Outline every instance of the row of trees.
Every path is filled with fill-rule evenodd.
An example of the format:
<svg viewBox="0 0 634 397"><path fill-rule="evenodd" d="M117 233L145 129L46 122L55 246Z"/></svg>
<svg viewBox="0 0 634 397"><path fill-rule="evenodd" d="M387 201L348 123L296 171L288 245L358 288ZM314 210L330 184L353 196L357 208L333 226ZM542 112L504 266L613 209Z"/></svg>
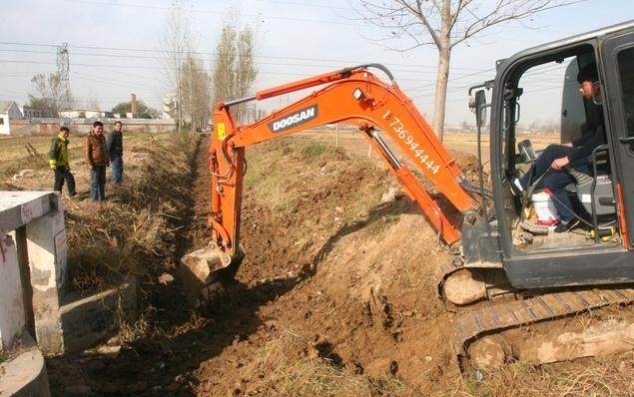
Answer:
<svg viewBox="0 0 634 397"><path fill-rule="evenodd" d="M176 119L179 132L183 124L189 123L193 131L207 126L210 116L211 108L210 104L220 100L233 99L246 96L257 76L254 57L254 33L248 26L241 29L229 24L222 27L222 32L216 48L216 53L211 72L207 71L199 55L193 49L189 17L177 4L172 10L169 16L164 44L168 54L165 62L168 78L176 95L175 101L167 105L172 116ZM233 114L240 120L244 116L245 108L240 105L234 109Z"/></svg>

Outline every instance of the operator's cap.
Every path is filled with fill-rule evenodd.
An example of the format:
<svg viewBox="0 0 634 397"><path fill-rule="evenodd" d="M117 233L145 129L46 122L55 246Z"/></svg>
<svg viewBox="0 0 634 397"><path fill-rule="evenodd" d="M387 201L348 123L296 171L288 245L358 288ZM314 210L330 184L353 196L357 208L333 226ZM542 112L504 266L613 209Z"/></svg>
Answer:
<svg viewBox="0 0 634 397"><path fill-rule="evenodd" d="M594 82L598 81L598 74L597 70L596 63L593 62L585 66L581 69L577 75L577 80L580 84L585 81L589 81Z"/></svg>

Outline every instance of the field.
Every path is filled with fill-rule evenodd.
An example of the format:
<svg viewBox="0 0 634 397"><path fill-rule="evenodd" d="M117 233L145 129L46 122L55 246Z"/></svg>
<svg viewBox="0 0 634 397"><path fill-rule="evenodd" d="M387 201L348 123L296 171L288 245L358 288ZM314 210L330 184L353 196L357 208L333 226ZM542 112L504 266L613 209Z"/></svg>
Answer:
<svg viewBox="0 0 634 397"><path fill-rule="evenodd" d="M104 345L117 354L85 355L48 359L47 367L54 396L552 396L625 396L634 394L634 357L632 353L539 366L515 360L494 373L459 372L449 342L457 314L447 310L437 297L433 269L453 258L416 206L405 197L387 194L399 190L397 182L358 135L342 131L336 148L334 132L312 131L246 149L249 162L243 202L242 241L247 254L235 281L213 310L200 313L187 308L175 264L183 253L204 245L210 236L206 224L210 193L206 137L142 134L126 136L125 183L116 191L108 184L109 201L102 205L64 198L69 239L69 264L74 287L80 292L102 288L121 275L132 273L142 277L143 315L135 324L127 324ZM53 179L45 160L49 137L34 137L0 141L0 168L5 189L49 189ZM473 174L475 135L447 135L446 143L468 174ZM87 170L82 166L78 149L73 150L72 164L83 198L87 189ZM588 323L583 316L548 325L561 328ZM527 342L542 330L536 326L522 330ZM20 149L30 142L44 158ZM609 315L619 317L630 311L615 308ZM71 140L79 148L79 139Z"/></svg>

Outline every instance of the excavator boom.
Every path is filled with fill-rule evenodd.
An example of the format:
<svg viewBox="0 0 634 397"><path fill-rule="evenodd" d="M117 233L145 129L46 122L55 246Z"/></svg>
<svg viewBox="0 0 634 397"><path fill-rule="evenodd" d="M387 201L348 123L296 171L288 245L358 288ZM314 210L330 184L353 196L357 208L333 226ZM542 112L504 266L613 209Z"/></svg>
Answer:
<svg viewBox="0 0 634 397"><path fill-rule="evenodd" d="M217 104L214 114L214 128L210 150L212 205L209 221L212 229L212 247L184 258L182 262L196 270L191 272L206 278L202 283L210 283L209 278L215 269L240 260L242 255L239 248L241 199L245 165L244 148L259 143L323 125L336 123L353 125L359 128L403 186L406 192L420 207L445 241L450 245L461 239L457 226L451 224L439 206L408 167L395 156L383 139L383 135L389 138L421 173L462 213L477 210L479 206L469 192L469 185L458 166L409 98L402 92L387 69L380 65L364 65L329 73L258 92L252 97ZM269 98L324 84L328 84L303 98L251 124L239 125L231 113L231 107L242 102ZM386 72L392 82L386 83L369 71L368 67L376 67ZM209 265L209 250L222 251L222 260L214 260L214 265ZM207 273L204 261L213 270ZM206 259L199 260L201 255Z"/></svg>

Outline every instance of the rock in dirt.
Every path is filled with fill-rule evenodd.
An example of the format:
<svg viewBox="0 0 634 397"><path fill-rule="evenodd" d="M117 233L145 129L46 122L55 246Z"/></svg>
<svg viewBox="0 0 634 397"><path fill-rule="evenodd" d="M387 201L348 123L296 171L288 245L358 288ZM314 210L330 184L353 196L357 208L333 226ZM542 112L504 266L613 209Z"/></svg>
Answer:
<svg viewBox="0 0 634 397"><path fill-rule="evenodd" d="M398 188L394 187L390 187L386 193L382 195L381 199L381 203L386 203L395 201L398 199L402 198L405 194Z"/></svg>
<svg viewBox="0 0 634 397"><path fill-rule="evenodd" d="M158 279L159 284L164 285L168 285L174 281L176 279L172 275L166 272L159 276Z"/></svg>
<svg viewBox="0 0 634 397"><path fill-rule="evenodd" d="M103 356L111 358L116 358L120 353L122 346L100 346L96 348L83 351L81 354L84 357L88 357Z"/></svg>

